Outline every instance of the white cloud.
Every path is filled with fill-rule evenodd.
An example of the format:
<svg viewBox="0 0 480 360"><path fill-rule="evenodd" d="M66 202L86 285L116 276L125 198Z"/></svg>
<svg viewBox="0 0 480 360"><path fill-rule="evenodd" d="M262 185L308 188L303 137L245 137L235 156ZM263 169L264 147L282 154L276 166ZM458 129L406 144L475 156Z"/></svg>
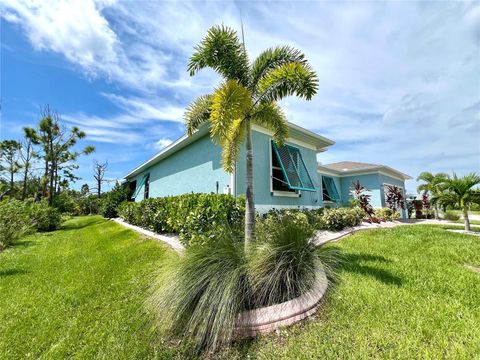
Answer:
<svg viewBox="0 0 480 360"><path fill-rule="evenodd" d="M156 98L147 100L137 97L126 97L109 93L103 93L103 95L119 107L126 111L129 114L133 115L138 118L143 119L165 120L183 123L183 119L184 107L169 105L167 101ZM163 103L166 105L161 105Z"/></svg>
<svg viewBox="0 0 480 360"><path fill-rule="evenodd" d="M160 138L155 144L154 148L158 150L161 150L165 148L174 142L170 139L164 138Z"/></svg>
<svg viewBox="0 0 480 360"><path fill-rule="evenodd" d="M116 34L109 26L108 22L100 13L100 4L85 0L57 1L28 1L6 0L3 4L4 17L8 21L14 22L23 27L32 45L39 50L49 50L63 54L70 61L94 72L98 67L97 63L114 63L117 58L115 48L118 41Z"/></svg>

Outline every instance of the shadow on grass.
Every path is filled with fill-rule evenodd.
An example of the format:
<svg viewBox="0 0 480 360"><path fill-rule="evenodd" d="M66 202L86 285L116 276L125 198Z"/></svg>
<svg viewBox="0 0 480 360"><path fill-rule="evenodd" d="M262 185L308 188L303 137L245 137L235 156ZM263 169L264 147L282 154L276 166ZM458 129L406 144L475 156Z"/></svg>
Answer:
<svg viewBox="0 0 480 360"><path fill-rule="evenodd" d="M85 217L81 219L76 219L70 220L63 224L60 230L77 230L96 225L106 222L106 220L100 217L95 216L91 218Z"/></svg>
<svg viewBox="0 0 480 360"><path fill-rule="evenodd" d="M383 283L389 285L402 286L402 279L389 271L376 266L375 263L391 263L392 261L382 256L359 253L349 253L341 252L338 270L342 270L366 276L370 276ZM366 264L366 262L372 262L372 264Z"/></svg>
<svg viewBox="0 0 480 360"><path fill-rule="evenodd" d="M11 248L19 248L32 246L35 242L34 241L26 240L19 240L10 245Z"/></svg>
<svg viewBox="0 0 480 360"><path fill-rule="evenodd" d="M21 269L8 269L6 270L0 270L0 278L9 276L22 274L26 274L29 273L25 270Z"/></svg>

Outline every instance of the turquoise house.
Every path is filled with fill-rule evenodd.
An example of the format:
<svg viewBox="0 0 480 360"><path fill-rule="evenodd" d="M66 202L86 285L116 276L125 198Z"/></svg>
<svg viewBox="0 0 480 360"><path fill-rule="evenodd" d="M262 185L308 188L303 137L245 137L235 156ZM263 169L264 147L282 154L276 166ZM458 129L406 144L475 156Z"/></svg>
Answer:
<svg viewBox="0 0 480 360"><path fill-rule="evenodd" d="M309 208L347 204L350 197L349 190L353 181L360 180L361 184L370 190L372 195L372 203L376 208L385 206L384 190L386 185L395 185L405 189L404 181L410 177L387 166L349 162L321 165L317 161L321 154L334 144L333 141L289 122L289 137L284 147L277 147L272 140L272 133L267 129L256 125L252 125L252 135L254 154L254 197L257 211L264 212L274 208ZM204 126L190 137L185 135L127 174L125 178L130 188L130 197L132 201L139 201L152 197L159 197L193 192L200 193L225 193L237 196L245 193L246 185L245 181L246 175L245 148L241 149L235 169L232 174L225 172L221 165L221 148L211 140L208 127Z"/></svg>

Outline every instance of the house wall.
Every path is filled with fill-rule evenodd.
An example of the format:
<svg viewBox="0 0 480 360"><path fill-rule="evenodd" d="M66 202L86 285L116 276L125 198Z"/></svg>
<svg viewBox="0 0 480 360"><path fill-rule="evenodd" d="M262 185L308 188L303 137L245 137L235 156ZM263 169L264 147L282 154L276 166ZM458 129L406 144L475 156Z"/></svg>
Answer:
<svg viewBox="0 0 480 360"><path fill-rule="evenodd" d="M311 192L307 191L301 191L301 197L296 197L276 196L271 193L271 178L270 173L271 159L270 146L271 136L262 132L252 131L252 136L254 163L254 194L256 206L258 211L266 211L273 207L315 207L320 206L319 195L318 191ZM299 145L294 143L287 143L299 149L316 190L320 186L318 177L316 173L317 166L316 151ZM245 194L246 190L246 157L245 146L242 146L237 163L235 176L236 186L236 195Z"/></svg>
<svg viewBox="0 0 480 360"><path fill-rule="evenodd" d="M216 192L216 182L218 181L219 187L218 192L222 194L225 186L230 185L231 178L230 174L226 173L221 166L221 148L213 143L208 135L203 137L163 160L131 179L131 181L136 180L138 185L145 173L150 173L150 184L149 197L159 197L171 195L178 195L191 192L200 193L207 193ZM144 199L144 186L142 186L134 201L140 201Z"/></svg>
<svg viewBox="0 0 480 360"><path fill-rule="evenodd" d="M340 178L341 188L341 196L343 205L347 205L350 200L350 192L352 184L359 180L361 185L371 191L365 193L371 195L371 205L375 208L382 207L382 199L380 178L379 173L371 173L373 174L368 174L348 176Z"/></svg>

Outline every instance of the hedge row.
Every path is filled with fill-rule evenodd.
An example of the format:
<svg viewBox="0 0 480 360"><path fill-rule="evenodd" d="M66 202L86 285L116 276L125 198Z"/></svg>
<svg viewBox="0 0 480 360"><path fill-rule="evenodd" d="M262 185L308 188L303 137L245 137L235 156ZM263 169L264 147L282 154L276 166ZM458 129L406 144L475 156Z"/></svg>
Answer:
<svg viewBox="0 0 480 360"><path fill-rule="evenodd" d="M321 208L317 209L279 210L272 210L260 217L260 221L274 221L286 215L290 218L292 213L298 213L303 215L307 221L309 226L310 226L315 230L325 230L338 231L346 228L360 225L365 216L365 212L361 209L356 207L354 208ZM299 220L302 217L298 217Z"/></svg>
<svg viewBox="0 0 480 360"><path fill-rule="evenodd" d="M204 194L191 193L182 195L148 199L140 202L128 202L121 204L118 212L120 217L127 222L160 233L178 233L182 242L186 245L204 242L210 237L214 237L218 232L219 227L238 227L243 223L245 207L245 200L241 197L234 197L230 195Z"/></svg>

